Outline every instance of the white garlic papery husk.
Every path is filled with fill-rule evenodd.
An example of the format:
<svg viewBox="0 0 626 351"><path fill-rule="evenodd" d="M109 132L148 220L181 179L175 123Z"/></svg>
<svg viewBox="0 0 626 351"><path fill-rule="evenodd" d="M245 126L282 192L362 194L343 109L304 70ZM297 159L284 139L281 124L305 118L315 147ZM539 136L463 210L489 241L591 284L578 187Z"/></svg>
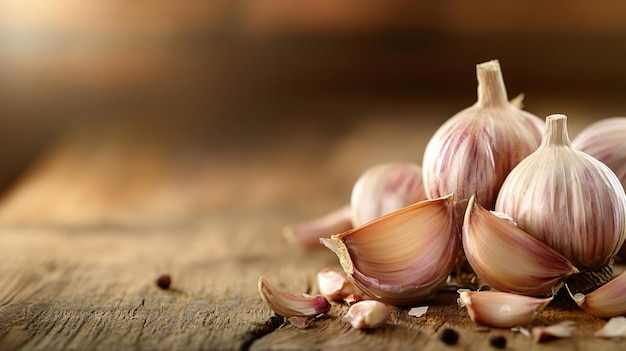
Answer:
<svg viewBox="0 0 626 351"><path fill-rule="evenodd" d="M329 239L320 239L323 244L336 253L347 276L362 292L372 298L394 305L414 305L431 297L445 285L448 276L452 271L459 246L458 226L455 219L453 195L437 199L421 201L346 232L334 235Z"/></svg>
<svg viewBox="0 0 626 351"><path fill-rule="evenodd" d="M535 150L540 144L543 127L543 122L539 117L524 111L507 101L507 93L498 61L494 60L477 65L478 91L478 100L474 105L459 112L442 125L433 136L427 145L422 164L425 190L430 199L454 193L457 203L464 204L472 195L476 195L477 203L488 209L493 209L497 194L503 181L510 171L523 159ZM464 208L460 208L460 218Z"/></svg>
<svg viewBox="0 0 626 351"><path fill-rule="evenodd" d="M565 256L581 273L570 278L572 284L577 284L577 290L589 291L610 279L612 270L612 259L626 238L626 197L618 178L606 165L583 152L572 148L568 135L565 115L555 114L547 117L545 132L541 146L533 153L521 162L509 175L502 186L496 202L496 210L507 214L515 220L519 228L543 242Z"/></svg>
<svg viewBox="0 0 626 351"><path fill-rule="evenodd" d="M601 120L591 124L581 131L572 141L573 147L590 155L609 166L620 180L623 187L626 189L626 117L615 117Z"/></svg>
<svg viewBox="0 0 626 351"><path fill-rule="evenodd" d="M408 162L391 162L374 166L365 171L354 185L351 196L351 215L353 226L358 226L417 202L427 199L424 189L421 166Z"/></svg>

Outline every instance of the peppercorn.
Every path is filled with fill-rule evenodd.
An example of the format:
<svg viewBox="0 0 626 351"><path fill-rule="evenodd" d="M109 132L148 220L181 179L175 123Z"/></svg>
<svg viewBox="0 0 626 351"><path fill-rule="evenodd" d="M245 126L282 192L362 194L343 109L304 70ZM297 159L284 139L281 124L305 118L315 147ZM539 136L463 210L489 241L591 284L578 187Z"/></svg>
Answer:
<svg viewBox="0 0 626 351"><path fill-rule="evenodd" d="M506 338L502 336L492 336L490 339L490 344L495 348L500 349L504 349L506 346Z"/></svg>
<svg viewBox="0 0 626 351"><path fill-rule="evenodd" d="M170 287L171 283L171 276L168 274L163 274L158 277L155 282L158 287L164 290L166 290Z"/></svg>
<svg viewBox="0 0 626 351"><path fill-rule="evenodd" d="M440 337L441 341L445 343L445 344L452 345L456 344L459 338L459 334L454 330L450 328L444 328L440 334Z"/></svg>

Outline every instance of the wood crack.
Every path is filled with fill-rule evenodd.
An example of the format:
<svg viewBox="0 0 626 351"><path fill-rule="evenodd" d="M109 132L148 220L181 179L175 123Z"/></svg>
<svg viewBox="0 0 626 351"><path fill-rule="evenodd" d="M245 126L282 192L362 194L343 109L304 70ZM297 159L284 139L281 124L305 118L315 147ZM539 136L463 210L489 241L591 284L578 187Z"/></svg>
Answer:
<svg viewBox="0 0 626 351"><path fill-rule="evenodd" d="M276 330L284 323L285 319L281 316L275 314L264 323L258 324L256 328L252 331L247 334L247 337L240 347L240 351L245 351L249 350L252 344L257 340L271 333Z"/></svg>

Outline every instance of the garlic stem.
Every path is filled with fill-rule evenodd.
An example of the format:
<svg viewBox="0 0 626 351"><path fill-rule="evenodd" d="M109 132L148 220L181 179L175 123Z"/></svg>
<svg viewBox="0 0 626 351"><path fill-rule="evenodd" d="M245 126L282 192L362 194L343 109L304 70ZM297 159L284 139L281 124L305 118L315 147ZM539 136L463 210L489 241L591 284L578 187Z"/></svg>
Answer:
<svg viewBox="0 0 626 351"><path fill-rule="evenodd" d="M478 93L477 105L482 106L507 105L508 101L507 93L498 59L486 62L477 65Z"/></svg>
<svg viewBox="0 0 626 351"><path fill-rule="evenodd" d="M555 146L562 146L571 147L571 143L568 135L567 126L567 117L562 114L555 114L547 116L544 133L544 137L541 144L542 147Z"/></svg>

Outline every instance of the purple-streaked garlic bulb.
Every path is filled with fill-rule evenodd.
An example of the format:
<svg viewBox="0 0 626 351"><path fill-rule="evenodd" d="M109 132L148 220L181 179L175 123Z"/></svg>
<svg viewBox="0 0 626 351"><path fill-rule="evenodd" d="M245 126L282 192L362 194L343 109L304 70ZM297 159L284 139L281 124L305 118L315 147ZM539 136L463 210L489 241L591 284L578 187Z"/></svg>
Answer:
<svg viewBox="0 0 626 351"><path fill-rule="evenodd" d="M610 279L612 259L622 245L626 237L626 196L618 178L606 165L589 155L572 147L567 131L567 116L560 114L547 116L545 131L541 146L512 170L502 186L496 202L496 211L502 212L513 218L520 229L540 240L566 257L581 273L582 277L575 275L572 279L586 280L584 290L592 289Z"/></svg>
<svg viewBox="0 0 626 351"><path fill-rule="evenodd" d="M419 165L408 162L390 162L371 167L362 174L353 187L350 206L352 223L356 227L412 204L426 199L422 177L422 169Z"/></svg>
<svg viewBox="0 0 626 351"><path fill-rule="evenodd" d="M510 171L523 159L535 150L540 145L543 123L540 118L522 110L507 100L507 94L498 60L494 60L477 65L478 93L478 100L474 105L459 112L442 125L433 136L427 145L422 164L425 190L428 198L435 198L454 193L456 201L461 204L465 203L475 194L477 203L488 209L493 209L500 186Z"/></svg>

